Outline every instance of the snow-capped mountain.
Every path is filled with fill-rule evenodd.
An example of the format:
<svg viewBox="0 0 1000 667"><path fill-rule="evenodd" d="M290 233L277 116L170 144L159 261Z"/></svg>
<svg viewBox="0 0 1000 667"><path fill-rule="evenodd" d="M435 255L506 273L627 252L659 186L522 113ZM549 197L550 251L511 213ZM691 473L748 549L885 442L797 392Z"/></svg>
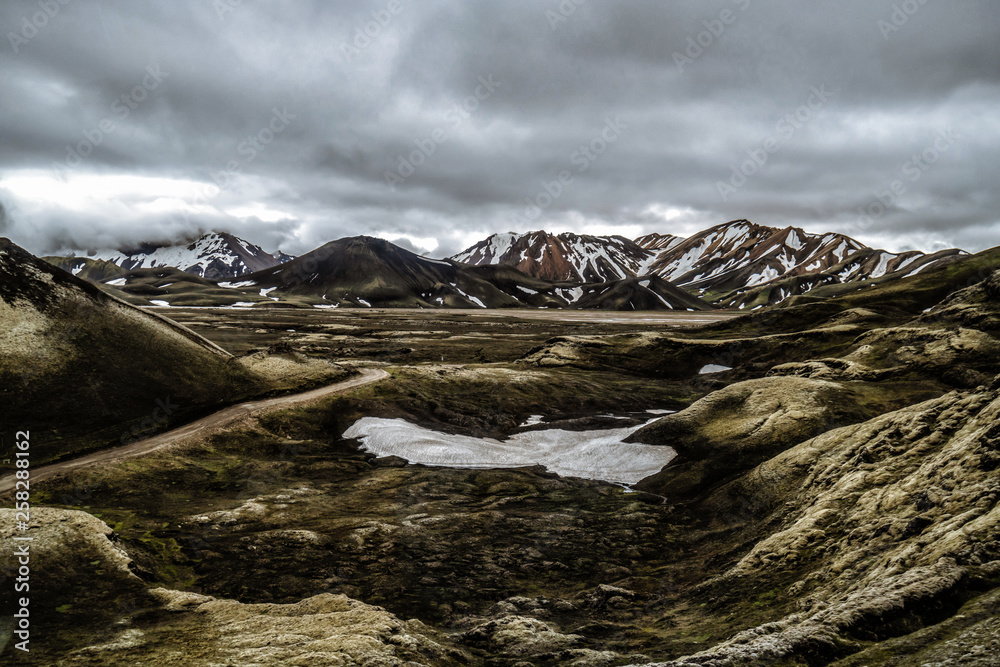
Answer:
<svg viewBox="0 0 1000 667"><path fill-rule="evenodd" d="M929 255L919 251L895 253L870 248L843 234L811 234L794 227L780 229L758 225L745 220L738 220L713 227L691 237L663 252L650 265L651 271L724 307L744 308L777 303L825 284L854 282L885 278L900 278L947 261L963 252L955 249Z"/></svg>
<svg viewBox="0 0 1000 667"><path fill-rule="evenodd" d="M92 251L72 251L59 253L64 256L104 260L128 270L148 268L173 267L188 273L213 280L233 278L279 265L295 258L280 252L268 253L260 247L231 234L223 232L211 232L187 245L173 245L143 244L136 248L115 250L111 249Z"/></svg>
<svg viewBox="0 0 1000 667"><path fill-rule="evenodd" d="M672 282L690 289L716 292L757 286L782 277L822 272L866 246L842 234L809 234L797 228L778 229L739 220L712 227L692 236L659 253L649 267L651 271Z"/></svg>
<svg viewBox="0 0 1000 667"><path fill-rule="evenodd" d="M565 233L555 235L542 231L519 234L511 232L495 234L454 256L453 260L474 265L495 264L506 264L532 276L546 280L584 282L588 283L614 281L634 277L642 271L643 264L651 254L629 239L619 236L600 237Z"/></svg>
<svg viewBox="0 0 1000 667"><path fill-rule="evenodd" d="M869 248L850 237L837 233L812 234L795 227L775 228L738 220L712 227L687 238L666 234L649 234L632 241L617 236L603 237L539 232L495 234L452 258L470 264L509 264L526 273L551 280L606 281L654 275L726 307L744 307L748 304L776 303L824 284L867 280L890 276L901 277L937 264L961 253L958 249L928 255L918 251L894 253Z"/></svg>

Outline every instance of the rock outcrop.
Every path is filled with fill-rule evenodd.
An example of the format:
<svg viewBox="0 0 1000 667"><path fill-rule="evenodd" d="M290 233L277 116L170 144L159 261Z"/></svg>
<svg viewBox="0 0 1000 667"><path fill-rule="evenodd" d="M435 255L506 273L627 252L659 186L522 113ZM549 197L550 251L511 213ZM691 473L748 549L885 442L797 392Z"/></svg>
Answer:
<svg viewBox="0 0 1000 667"><path fill-rule="evenodd" d="M877 641L910 633L952 616L976 591L991 590L1000 582L1000 503L1000 378L989 388L958 392L813 438L771 459L713 494L700 508L720 512L748 498L762 499L772 514L758 525L777 526L721 576L702 585L705 591L743 590L750 581L758 589L781 585L780 595L796 601L796 612L739 634L705 652L659 665L671 667L827 663ZM955 647L934 640L914 644L898 640L898 651L921 655L955 655ZM979 645L960 664L989 666L994 656ZM994 644L998 639L985 623L967 630ZM906 664L927 664L916 658Z"/></svg>
<svg viewBox="0 0 1000 667"><path fill-rule="evenodd" d="M770 377L736 383L714 392L682 411L667 416L631 435L627 441L673 447L678 453L677 458L658 474L639 483L636 488L660 494L672 500L688 499L729 475L742 472L818 434L845 424L862 420L863 415L851 390L839 383L795 377Z"/></svg>

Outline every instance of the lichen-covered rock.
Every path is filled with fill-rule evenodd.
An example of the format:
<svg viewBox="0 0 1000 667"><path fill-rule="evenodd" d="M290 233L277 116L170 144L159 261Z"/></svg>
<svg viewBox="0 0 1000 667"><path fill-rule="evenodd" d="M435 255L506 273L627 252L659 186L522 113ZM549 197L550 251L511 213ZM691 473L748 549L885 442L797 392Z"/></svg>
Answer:
<svg viewBox="0 0 1000 667"><path fill-rule="evenodd" d="M962 388L972 388L989 380L996 371L997 358L1000 354L1000 341L985 333L971 328L942 329L907 326L872 330L856 339L853 351L843 357L844 361L856 363L870 368L890 370L895 374L905 371L938 376L951 386Z"/></svg>
<svg viewBox="0 0 1000 667"><path fill-rule="evenodd" d="M749 469L774 455L829 429L859 420L861 415L851 391L839 383L796 377L770 377L736 383L712 393L679 412L665 417L633 434L629 441L669 446L677 451L678 457L658 474L641 481L637 488L678 500L689 498L728 476Z"/></svg>
<svg viewBox="0 0 1000 667"><path fill-rule="evenodd" d="M720 509L740 499L763 495L774 512L767 523L780 525L721 576L703 585L704 589L723 590L753 581L761 585L782 579L782 573L794 573L797 578L786 590L786 595L798 600L799 611L735 636L707 651L660 665L687 666L765 665L811 655L831 660L858 650L863 642L908 633L953 611L973 568L1000 569L1000 480L991 457L1000 447L1000 391L983 388L975 392L951 394L856 425L838 429L809 440L765 462L746 475L714 493L701 507ZM990 627L983 625L974 630L994 643Z"/></svg>

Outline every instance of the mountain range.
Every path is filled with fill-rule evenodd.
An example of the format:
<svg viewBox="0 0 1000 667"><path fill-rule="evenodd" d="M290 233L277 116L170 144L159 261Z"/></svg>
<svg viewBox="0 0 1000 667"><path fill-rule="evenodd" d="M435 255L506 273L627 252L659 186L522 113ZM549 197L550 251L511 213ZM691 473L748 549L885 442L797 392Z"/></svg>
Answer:
<svg viewBox="0 0 1000 667"><path fill-rule="evenodd" d="M621 279L649 275L656 275L717 305L729 308L750 308L777 303L822 285L863 281L887 277L900 278L949 261L965 253L954 248L929 255L919 251L896 253L872 249L842 234L810 234L796 227L774 228L738 220L709 228L690 237L650 234L631 241L621 236L597 237L566 233L555 235L539 232L495 234L454 256L454 260L476 264L507 264L534 276L557 280Z"/></svg>
<svg viewBox="0 0 1000 667"><path fill-rule="evenodd" d="M891 281L955 261L965 253L955 248L930 254L914 250L896 253L870 248L841 233L812 234L795 227L775 228L735 219L685 238L667 234L649 234L636 239L539 231L494 234L446 260L423 257L376 238L358 237L334 241L300 257L264 251L261 247L227 233L212 232L185 246L145 245L132 249L44 258L80 277L109 285L155 305L225 305L252 306L258 303L323 307L366 306L442 308L525 307L627 309L756 309L810 293L822 287Z"/></svg>
<svg viewBox="0 0 1000 667"><path fill-rule="evenodd" d="M229 281L217 282L169 268L135 270L103 283L137 305L252 307L256 305L326 308L355 307L464 308L577 308L623 310L711 310L711 305L657 277L632 277L616 281L592 283L543 280L506 265L472 265L423 257L381 239L362 236L336 240L288 262Z"/></svg>

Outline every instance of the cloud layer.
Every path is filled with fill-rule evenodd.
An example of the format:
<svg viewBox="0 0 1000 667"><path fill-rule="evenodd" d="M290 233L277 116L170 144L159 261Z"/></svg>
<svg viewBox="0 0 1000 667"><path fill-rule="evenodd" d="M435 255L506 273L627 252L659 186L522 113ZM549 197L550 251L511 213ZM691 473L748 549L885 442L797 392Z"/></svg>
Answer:
<svg viewBox="0 0 1000 667"><path fill-rule="evenodd" d="M823 0L805 5L787 0L646 1L592 2L584 0L303 2L276 4L229 0L152 3L75 0L14 0L0 4L0 147L1 232L37 253L175 239L216 228L231 231L267 247L297 254L336 238L363 233L402 240L417 250L446 256L495 231L540 229L635 235L653 231L683 235L736 217L770 225L846 232L871 245L892 249L958 247L976 250L1000 244L1000 189L995 186L1000 139L1000 4L984 0L962 2Z"/></svg>

